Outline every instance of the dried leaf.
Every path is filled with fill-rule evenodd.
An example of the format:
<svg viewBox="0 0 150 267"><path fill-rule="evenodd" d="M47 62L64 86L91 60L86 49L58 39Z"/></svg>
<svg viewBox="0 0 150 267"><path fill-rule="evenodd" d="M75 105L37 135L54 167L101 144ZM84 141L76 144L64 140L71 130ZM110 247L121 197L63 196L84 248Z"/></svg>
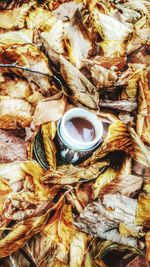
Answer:
<svg viewBox="0 0 150 267"><path fill-rule="evenodd" d="M81 266L84 260L84 257L86 252L87 240L87 236L86 234L81 232L77 232L73 237L70 245L70 266L79 267Z"/></svg>
<svg viewBox="0 0 150 267"><path fill-rule="evenodd" d="M35 29L33 28L39 29L43 31L49 31L54 23L55 23L56 19L53 15L52 13L47 10L42 8L43 7L39 7L29 13L29 15L26 20L28 30L29 29Z"/></svg>
<svg viewBox="0 0 150 267"><path fill-rule="evenodd" d="M13 98L26 99L27 99L30 94L30 91L31 89L28 82L20 78L15 77L13 80L11 76L11 78L6 76L3 74L1 74L1 80L2 78L0 85L1 95L3 96L7 95Z"/></svg>
<svg viewBox="0 0 150 267"><path fill-rule="evenodd" d="M116 120L109 126L108 133L102 145L98 147L98 149L94 152L92 156L83 163L83 166L85 166L90 163L93 163L102 158L106 155L111 152L118 151L123 151L127 153L131 153L132 149L132 143L131 138L126 125L120 121L118 120Z"/></svg>
<svg viewBox="0 0 150 267"><path fill-rule="evenodd" d="M18 8L10 9L3 11L1 9L0 14L0 28L9 29L16 27L17 28L23 28L25 24L25 19L30 9L33 5L35 3L34 1L30 1L28 4L26 3L23 4L22 7Z"/></svg>
<svg viewBox="0 0 150 267"><path fill-rule="evenodd" d="M147 232L146 235L145 240L146 238L146 257L149 262L150 260L150 232Z"/></svg>
<svg viewBox="0 0 150 267"><path fill-rule="evenodd" d="M25 178L25 172L22 168L22 162L11 162L13 163L8 163L0 164L0 178L5 178L5 179L10 181L12 183L22 180L26 179Z"/></svg>
<svg viewBox="0 0 150 267"><path fill-rule="evenodd" d="M94 84L95 85L97 89L106 88L110 88L114 87L116 82L118 78L116 72L115 73L116 68L115 67L111 67L109 70L101 66L94 64L94 65L90 70L91 74Z"/></svg>
<svg viewBox="0 0 150 267"><path fill-rule="evenodd" d="M60 210L63 203L64 202L61 202L54 214L47 222L44 226L42 230L31 239L28 241L27 246L30 252L33 256L38 264L39 264L44 267L44 262L47 261L48 257L54 257L53 261L55 259L58 249L58 238L57 233L58 221L60 214Z"/></svg>
<svg viewBox="0 0 150 267"><path fill-rule="evenodd" d="M23 254L19 251L17 252L16 252L9 256L1 260L3 265L3 266L12 267L12 266L17 267L30 267L30 263ZM32 266L35 267L35 265Z"/></svg>
<svg viewBox="0 0 150 267"><path fill-rule="evenodd" d="M84 208L89 202L91 202L93 199L93 193L92 186L92 182L90 183L78 183L76 190L76 196L79 201Z"/></svg>
<svg viewBox="0 0 150 267"><path fill-rule="evenodd" d="M150 168L150 152L148 147L146 147L133 128L130 128L129 131L132 139L133 149L133 158L140 163L149 168Z"/></svg>
<svg viewBox="0 0 150 267"><path fill-rule="evenodd" d="M118 100L114 101L106 100L104 101L100 101L99 104L100 108L103 107L101 108L105 107L103 108L108 108L112 109L116 111L118 110L130 112L134 111L137 107L137 103L136 102L132 102L128 100Z"/></svg>
<svg viewBox="0 0 150 267"><path fill-rule="evenodd" d="M39 101L36 107L34 114L33 121L35 125L40 125L51 121L55 121L59 120L62 116L64 112L66 103L66 98L65 96L61 94L57 94L57 95L47 99ZM49 109L49 113L48 111Z"/></svg>
<svg viewBox="0 0 150 267"><path fill-rule="evenodd" d="M91 50L92 46L91 42L85 30L85 25L83 24L82 17L79 11L80 10L77 10L74 15L70 23L65 27L65 32L66 46L68 50L70 62L73 64L79 69L82 67L83 67L83 60L87 58L90 50Z"/></svg>
<svg viewBox="0 0 150 267"><path fill-rule="evenodd" d="M97 30L104 40L114 40L123 42L127 37L131 31L128 27L123 25L122 23L108 15L98 12L98 9L95 9L94 14L95 26ZM110 27L111 24L111 29Z"/></svg>
<svg viewBox="0 0 150 267"><path fill-rule="evenodd" d="M11 44L3 43L3 39L1 40L0 51L1 49L0 58L1 62L0 67L5 70L10 70L14 73L20 76L21 75L26 77L28 81L33 83L37 85L38 86L38 90L44 95L45 95L49 96L51 91L51 86L49 78L52 77L52 72L49 66L48 65L48 61L47 59L41 51L35 46L29 43L27 43L31 41L27 39L25 44L25 42L24 37L21 36L23 44L22 43L18 44L16 44L16 38L12 33L12 37ZM5 41L5 34L3 37Z"/></svg>
<svg viewBox="0 0 150 267"><path fill-rule="evenodd" d="M23 221L15 225L12 229L12 231L7 234L4 238L0 240L0 258L5 257L11 254L19 249L24 246L24 245L28 240L30 238L35 234L41 230L48 219L49 211L47 211L47 213L41 216L29 219L25 221Z"/></svg>
<svg viewBox="0 0 150 267"><path fill-rule="evenodd" d="M125 267L149 267L149 263L147 261L144 256L137 256L137 257L130 261Z"/></svg>
<svg viewBox="0 0 150 267"><path fill-rule="evenodd" d="M69 262L69 256L70 244L72 239L75 234L76 230L73 226L73 221L72 210L71 205L64 205L64 207L62 208L58 224L58 231L59 245L58 252L56 258L60 261L66 264Z"/></svg>
<svg viewBox="0 0 150 267"><path fill-rule="evenodd" d="M117 69L121 69L125 67L127 62L126 61L126 57L113 57L113 58L101 56L97 56L95 57L90 60L91 59L84 60L87 65L87 67L100 66L101 66L107 69L111 69L111 67L116 67Z"/></svg>
<svg viewBox="0 0 150 267"><path fill-rule="evenodd" d="M43 124L42 127L42 131L44 147L47 161L49 165L55 169L56 169L56 147L53 141L54 138L56 133L56 126L55 122L49 122L51 123Z"/></svg>
<svg viewBox="0 0 150 267"><path fill-rule="evenodd" d="M0 129L0 161L1 163L6 162L20 161L27 160L27 142L20 138L15 136L12 134L6 131Z"/></svg>
<svg viewBox="0 0 150 267"><path fill-rule="evenodd" d="M131 32L131 29L130 29L122 23L108 15L100 13L98 10L99 9L95 9L93 13L94 13L94 24L98 32L104 41L100 43L101 46L104 52L104 55L113 57L114 56L124 56L126 47L124 43L128 36ZM111 24L111 28L110 26Z"/></svg>
<svg viewBox="0 0 150 267"><path fill-rule="evenodd" d="M128 198L121 196L119 200L116 195L112 196L112 198L109 203L109 197L111 196L107 195L104 197L108 196L108 197L104 199L103 205L99 202L93 202L87 205L85 209L80 213L80 215L75 223L75 224L80 230L88 233L96 237L98 237L126 245L129 245L137 248L137 238L131 237L125 237L120 235L118 229L119 224L118 224L120 221L133 222L135 218L136 205L136 201L130 198ZM130 211L129 208L129 202L130 204Z"/></svg>
<svg viewBox="0 0 150 267"><path fill-rule="evenodd" d="M139 82L139 86L138 105L138 112L136 125L136 129L137 133L144 143L148 144L149 146L149 137L150 125L149 121L150 107L149 100L150 102L150 96L148 82L148 75L147 71L143 71L141 75L141 78Z"/></svg>
<svg viewBox="0 0 150 267"><path fill-rule="evenodd" d="M76 10L80 10L83 6L83 3L81 2L65 2L63 3L62 3L59 7L54 10L53 9L53 13L58 20L66 21L68 17L69 19L70 20L71 20L76 11Z"/></svg>
<svg viewBox="0 0 150 267"><path fill-rule="evenodd" d="M50 31L47 32L47 31L42 32L41 35L46 41L47 39L47 41L49 45L55 52L60 53L64 53L64 45L63 41L64 37L64 25L62 21L60 20L56 21L52 26L51 24L51 27Z"/></svg>
<svg viewBox="0 0 150 267"><path fill-rule="evenodd" d="M3 96L3 97L0 98L0 128L10 129L14 129L17 127L17 123L18 123L23 127L29 126L32 120L32 114L31 105L27 102L25 100L19 99L11 99L13 98Z"/></svg>
<svg viewBox="0 0 150 267"><path fill-rule="evenodd" d="M141 48L137 51L132 53L129 58L130 58L130 62L140 64L147 64L149 67L150 61L149 53L147 53L146 49L147 48L142 46L142 48L140 47ZM150 33L150 32L149 28L148 30L147 37L146 35L147 40L145 40L145 44L147 42L149 37L148 37ZM135 47L134 45L134 49L135 51ZM143 29L142 30L143 32Z"/></svg>
<svg viewBox="0 0 150 267"><path fill-rule="evenodd" d="M150 184L148 184L144 186L144 192L142 192L139 194L138 201L136 216L136 221L137 225L142 225L146 227L150 227L150 215L149 217L150 211Z"/></svg>
<svg viewBox="0 0 150 267"><path fill-rule="evenodd" d="M116 178L116 171L111 168L108 168L106 171L99 175L94 184L93 183L94 199L98 197L101 192L102 189L103 191L103 187L104 187L111 182Z"/></svg>
<svg viewBox="0 0 150 267"><path fill-rule="evenodd" d="M13 31L5 32L0 34L0 40L3 44L7 44L11 45L15 43L19 44L23 44L32 43L33 33L31 30L23 29L17 31Z"/></svg>
<svg viewBox="0 0 150 267"><path fill-rule="evenodd" d="M61 211L60 216L58 227L58 236L60 240L64 245L67 248L68 252L69 250L70 241L75 233L75 228L73 226L73 222L74 222L73 218L71 205L64 205Z"/></svg>
<svg viewBox="0 0 150 267"><path fill-rule="evenodd" d="M111 209L113 210L108 212L109 216L112 216L113 220L116 221L124 222L129 223L134 223L136 211L137 205L137 200L121 195L106 195L103 197L103 201L102 203L108 207L113 208Z"/></svg>
<svg viewBox="0 0 150 267"><path fill-rule="evenodd" d="M109 252L114 251L123 251L127 250L132 253L135 254L140 254L140 251L138 249L131 247L127 245L123 245L115 243L114 243L111 241L101 241L103 242L99 242L97 245L95 253L95 258L102 258L108 254Z"/></svg>
<svg viewBox="0 0 150 267"><path fill-rule="evenodd" d="M103 187L100 192L99 196L103 196L106 194L119 194L127 196L130 196L136 192L141 189L143 182L143 178L135 175L117 175L115 179Z"/></svg>
<svg viewBox="0 0 150 267"><path fill-rule="evenodd" d="M109 163L105 161L102 161L89 166L87 168L70 165L64 165L60 167L58 166L57 170L56 171L50 170L48 170L46 174L41 179L43 183L58 184L72 184L80 181L80 180L84 181L93 179L97 177L100 170L105 167L108 166Z"/></svg>
<svg viewBox="0 0 150 267"><path fill-rule="evenodd" d="M82 104L91 108L96 109L98 102L98 96L96 92L96 88L94 86L79 70L63 57L61 55L60 57L60 69L62 76L70 90L69 96Z"/></svg>
<svg viewBox="0 0 150 267"><path fill-rule="evenodd" d="M133 224L129 224L121 223L119 225L119 231L122 236L130 236L139 237L139 233L142 229L142 227L140 226L135 225L133 222Z"/></svg>
<svg viewBox="0 0 150 267"><path fill-rule="evenodd" d="M41 182L40 178L44 175L44 171L42 167L35 161L24 161L21 166L22 168L26 173L27 174L31 176L33 178L30 180L28 180L27 184L27 188L32 186L36 192L36 193L43 201L48 199L47 196L48 198L49 189L44 186Z"/></svg>
<svg viewBox="0 0 150 267"><path fill-rule="evenodd" d="M3 207L3 212L6 218L18 221L37 216L44 213L47 209L53 205L52 199L57 195L57 194L59 190L59 186L55 186L52 188L48 188L41 184L40 179L41 177L44 173L44 171L36 162L32 161L26 161L20 164L25 173L25 179L21 188L15 192L10 193L5 199L5 201ZM13 188L11 184L12 190L15 185L14 184Z"/></svg>

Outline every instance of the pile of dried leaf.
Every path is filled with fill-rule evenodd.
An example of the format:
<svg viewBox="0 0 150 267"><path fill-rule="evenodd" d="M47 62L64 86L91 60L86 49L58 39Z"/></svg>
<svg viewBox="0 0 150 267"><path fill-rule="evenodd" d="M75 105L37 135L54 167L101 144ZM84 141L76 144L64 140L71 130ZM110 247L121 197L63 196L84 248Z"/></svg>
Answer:
<svg viewBox="0 0 150 267"><path fill-rule="evenodd" d="M0 259L0 266L83 267L135 267L147 266L150 259L150 151L150 40L150 0L98 0L71 1L51 0L8 0L0 2ZM66 110L77 106L82 106L96 113L105 125L104 142L90 157L78 166L58 164L55 140L57 122L62 116ZM48 170L41 167L35 159L33 151L35 135L41 131L48 166Z"/></svg>

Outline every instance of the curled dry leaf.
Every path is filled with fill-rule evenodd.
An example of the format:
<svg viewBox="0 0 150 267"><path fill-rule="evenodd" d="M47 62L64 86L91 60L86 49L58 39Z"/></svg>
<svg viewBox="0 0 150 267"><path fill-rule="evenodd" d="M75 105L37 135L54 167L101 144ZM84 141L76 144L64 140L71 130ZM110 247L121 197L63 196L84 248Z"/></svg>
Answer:
<svg viewBox="0 0 150 267"><path fill-rule="evenodd" d="M100 34L104 40L115 40L123 42L127 37L131 31L128 27L123 24L115 19L105 14L100 13L98 10L99 9L95 9L94 14L95 26ZM111 24L111 29L110 27Z"/></svg>
<svg viewBox="0 0 150 267"><path fill-rule="evenodd" d="M44 265L44 261L48 262L47 261L48 256L52 257L54 256L53 262L55 258L58 250L58 244L57 246L58 238L57 233L58 221L60 214L60 210L62 207L63 202L61 202L60 204L59 202L58 208L55 212L54 214L47 222L44 226L42 230L31 239L28 241L27 245L28 249L35 259L37 263L41 265L41 267L43 263Z"/></svg>
<svg viewBox="0 0 150 267"><path fill-rule="evenodd" d="M42 127L42 131L44 147L45 152L47 161L49 165L55 169L56 169L56 147L53 140L55 136L56 132L56 123L54 122L49 122L51 123L43 124Z"/></svg>
<svg viewBox="0 0 150 267"><path fill-rule="evenodd" d="M48 211L43 215L38 217L34 217L30 219L26 220L16 224L9 233L5 237L0 240L0 258L5 257L11 254L19 249L24 246L24 245L28 240L30 238L42 229L48 218Z"/></svg>
<svg viewBox="0 0 150 267"><path fill-rule="evenodd" d="M150 232L147 232L146 235L145 239L146 237L146 256L148 261L150 261Z"/></svg>
<svg viewBox="0 0 150 267"><path fill-rule="evenodd" d="M31 44L30 40L22 35L20 35L20 43L16 45L16 36L12 34L9 36L10 40L10 44L4 43L6 42L5 37L8 38L5 34L1 37L1 41L0 50L1 51L0 58L1 63L0 65L1 69L8 70L20 76L20 75L26 77L29 82L33 82L35 84L39 87L39 91L43 93L45 95L50 95L51 84L50 83L49 78L52 77L52 72L48 64L48 60L47 59L42 52L38 50L35 46Z"/></svg>
<svg viewBox="0 0 150 267"><path fill-rule="evenodd" d="M48 202L42 201L37 197L36 197L35 193L31 192L19 192L16 193L12 193L7 196L4 203L3 208L3 213L5 217L6 218L10 220L21 221L29 218L38 216L40 214L46 213L45 212L50 205L51 207L50 201ZM53 196L53 198L55 194L56 196L56 192ZM51 196L52 197L52 193Z"/></svg>
<svg viewBox="0 0 150 267"><path fill-rule="evenodd" d="M128 55L129 53L129 59L131 55L131 62L135 63L136 61L136 55L135 51L136 51L138 55L138 53L141 49L141 48L145 46L149 40L150 29L149 28L149 23L146 17L146 16L138 20L134 25L135 27L131 38L128 43L127 50ZM142 63L141 61L140 63Z"/></svg>
<svg viewBox="0 0 150 267"><path fill-rule="evenodd" d="M44 186L41 182L40 178L44 175L44 171L42 167L35 161L26 161L21 164L22 169L24 170L26 174L32 177L32 179L27 180L26 187L29 188L31 187L41 199L41 201L43 201L49 199L48 197L49 189Z"/></svg>
<svg viewBox="0 0 150 267"><path fill-rule="evenodd" d="M126 157L128 158L125 158L122 164L120 169L117 171L115 179L113 180L109 183L104 186L100 191L100 192L99 196L101 197L105 195L106 194L119 194L124 195L129 197L130 196L134 195L137 191L141 189L144 179L141 177L137 175L133 175L131 174L131 170L132 166L131 157Z"/></svg>
<svg viewBox="0 0 150 267"><path fill-rule="evenodd" d="M23 44L32 43L33 34L30 30L22 29L23 30L13 31L5 32L0 34L0 41L4 44L6 45L7 44L11 45L15 43L19 45L19 44Z"/></svg>
<svg viewBox="0 0 150 267"><path fill-rule="evenodd" d="M89 163L93 163L104 157L106 155L111 152L118 151L123 151L127 153L131 153L132 149L133 149L132 145L132 141L126 125L122 122L118 120L116 120L109 126L108 133L102 145L94 152L92 156L83 163L83 166L85 166L89 164Z"/></svg>
<svg viewBox="0 0 150 267"><path fill-rule="evenodd" d="M101 259L99 258L103 258L109 254L111 252L116 251L120 252L126 250L130 253L137 254L141 254L139 250L130 246L126 245L122 245L122 244L115 243L111 241L105 240L107 241L98 241L95 247L93 246L94 258Z"/></svg>
<svg viewBox="0 0 150 267"><path fill-rule="evenodd" d="M92 44L90 39L89 39L87 31L85 29L85 25L83 24L82 17L79 11L80 10L77 10L74 15L72 19L65 28L65 32L66 46L68 50L70 62L73 64L79 69L82 67L83 67L83 60L87 58L90 50L92 49Z"/></svg>
<svg viewBox="0 0 150 267"><path fill-rule="evenodd" d="M77 167L70 164L71 165L64 165L60 167L58 166L57 170L56 171L52 170L48 170L44 176L41 179L43 183L58 184L72 184L80 181L85 181L93 179L97 177L99 172L105 167L108 166L109 162L105 161L101 161L103 162L98 162L94 164L87 167L88 168L81 167Z"/></svg>
<svg viewBox="0 0 150 267"><path fill-rule="evenodd" d="M17 190L14 190L14 185L10 184L11 187L15 192L10 193L5 199L5 201L3 207L3 212L6 218L18 221L27 219L34 216L38 216L39 214L43 214L47 209L53 205L52 199L57 195L57 194L59 190L59 187L57 186L50 189L46 188L43 184L40 183L40 178L44 173L43 169L35 162L30 161L26 161L26 162L21 163L22 170L23 168L25 172L25 179L21 188Z"/></svg>
<svg viewBox="0 0 150 267"><path fill-rule="evenodd" d="M43 264L44 267L44 261L46 266L47 266L50 261L53 267L57 261L57 265L60 262L65 265L69 266L70 245L72 241L74 236L76 235L77 231L73 225L73 217L71 205L66 204L62 200L57 207L54 214L48 221L40 233L38 234L32 239L28 242L29 249L31 253L32 254L33 254L38 264Z"/></svg>
<svg viewBox="0 0 150 267"><path fill-rule="evenodd" d="M60 69L62 76L70 90L69 96L75 100L75 101L79 101L82 104L89 107L90 108L96 109L97 107L98 101L98 97L95 86L74 66L68 61L64 58L65 57L60 56Z"/></svg>
<svg viewBox="0 0 150 267"><path fill-rule="evenodd" d="M65 107L67 100L65 96L61 93L58 94L48 99L47 99L39 101L36 107L34 114L33 121L35 125L39 125L52 121L58 121L63 115L65 108ZM50 110L49 111L49 112L46 111Z"/></svg>

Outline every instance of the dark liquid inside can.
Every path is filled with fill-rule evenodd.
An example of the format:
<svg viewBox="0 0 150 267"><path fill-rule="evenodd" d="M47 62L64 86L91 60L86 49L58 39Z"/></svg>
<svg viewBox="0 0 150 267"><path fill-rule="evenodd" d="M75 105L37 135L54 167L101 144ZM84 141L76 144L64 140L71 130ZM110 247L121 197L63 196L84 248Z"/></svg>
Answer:
<svg viewBox="0 0 150 267"><path fill-rule="evenodd" d="M95 129L93 125L90 121L85 118L81 117L74 117L76 118L69 119L65 124L66 129L69 135L74 139L81 142L90 142L94 140L96 136Z"/></svg>

